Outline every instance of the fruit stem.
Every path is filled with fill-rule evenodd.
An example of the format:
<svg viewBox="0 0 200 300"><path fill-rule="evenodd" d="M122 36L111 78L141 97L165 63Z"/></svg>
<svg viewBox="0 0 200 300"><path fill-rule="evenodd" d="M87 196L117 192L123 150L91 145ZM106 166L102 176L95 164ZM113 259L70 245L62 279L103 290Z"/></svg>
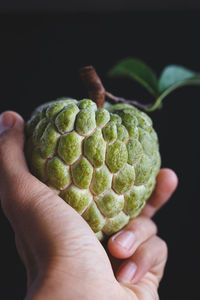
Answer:
<svg viewBox="0 0 200 300"><path fill-rule="evenodd" d="M105 95L106 93L100 78L99 77L95 70L93 66L86 66L80 69L80 75L82 80L88 91L89 97L96 103L98 108L103 108L105 100Z"/></svg>
<svg viewBox="0 0 200 300"><path fill-rule="evenodd" d="M150 104L143 104L135 100L130 100L120 97L115 96L112 94L106 91L106 96L114 101L118 103L119 102L121 102L133 105L141 109L146 110L150 108L153 104L152 103Z"/></svg>

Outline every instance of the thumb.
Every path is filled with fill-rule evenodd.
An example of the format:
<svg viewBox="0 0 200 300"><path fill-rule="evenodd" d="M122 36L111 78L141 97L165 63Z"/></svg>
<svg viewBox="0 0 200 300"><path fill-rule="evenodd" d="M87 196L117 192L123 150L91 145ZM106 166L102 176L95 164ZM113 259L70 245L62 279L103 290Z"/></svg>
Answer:
<svg viewBox="0 0 200 300"><path fill-rule="evenodd" d="M11 198L19 188L22 177L23 178L29 174L24 155L23 151L24 145L24 121L20 115L12 111L6 111L0 115L0 196L2 207L4 209L4 203L7 202L6 199ZM15 191L12 196L12 190ZM15 188L18 187L18 189Z"/></svg>
<svg viewBox="0 0 200 300"><path fill-rule="evenodd" d="M66 234L66 228L72 228L67 232L75 232L79 225L86 232L92 232L86 222L79 216L77 212L68 205L49 188L30 173L27 166L23 150L24 148L24 122L21 116L16 113L8 110L0 115L0 196L2 208L12 225L14 230L23 222L22 227L31 222L39 227L44 226L47 228L55 227L56 228L63 226Z"/></svg>
<svg viewBox="0 0 200 300"><path fill-rule="evenodd" d="M14 112L10 111L6 111L0 115L0 167L1 165L0 172L0 176L3 171L4 176L1 176L1 183L3 183L3 179L5 175L7 176L10 172L4 173L6 169L12 167L14 164L26 166L25 159L23 154L24 140L24 122L21 116ZM14 169L18 172L18 168ZM6 163L6 168L4 167Z"/></svg>
<svg viewBox="0 0 200 300"><path fill-rule="evenodd" d="M24 154L24 121L20 115L11 111L6 111L0 115L0 196L3 209L7 216L7 209L4 210L4 207L13 209L18 208L22 209L22 205L32 207L37 201L42 202L39 208L45 210L49 203L48 197L52 197L56 199L55 201L63 204L64 202L52 192L49 188L30 173L27 166ZM40 201L41 196L43 199L45 195L46 201ZM65 202L65 208L67 206Z"/></svg>

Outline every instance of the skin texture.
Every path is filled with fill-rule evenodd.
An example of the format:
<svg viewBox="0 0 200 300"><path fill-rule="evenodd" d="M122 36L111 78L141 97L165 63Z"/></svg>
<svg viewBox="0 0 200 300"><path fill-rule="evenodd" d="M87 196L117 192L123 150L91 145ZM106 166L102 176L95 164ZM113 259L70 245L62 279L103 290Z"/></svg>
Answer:
<svg viewBox="0 0 200 300"><path fill-rule="evenodd" d="M140 215L119 232L110 238L105 248L100 243L89 226L77 212L50 189L30 173L27 167L23 151L24 143L24 123L21 117L13 112L4 112L0 117L0 196L2 208L10 223L15 233L17 250L27 270L27 291L26 300L56 299L60 300L83 299L143 300L155 300L159 299L157 291L159 283L162 277L167 257L167 244L157 236L157 228L151 218L161 206L165 204L177 186L177 178L174 172L168 169L162 169L158 174L156 188Z"/></svg>

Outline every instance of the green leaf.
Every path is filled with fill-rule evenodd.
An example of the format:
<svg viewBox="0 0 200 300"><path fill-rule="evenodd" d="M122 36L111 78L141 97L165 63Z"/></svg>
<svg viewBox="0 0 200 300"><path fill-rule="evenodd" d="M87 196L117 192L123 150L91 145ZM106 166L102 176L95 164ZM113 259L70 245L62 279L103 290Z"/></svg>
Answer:
<svg viewBox="0 0 200 300"><path fill-rule="evenodd" d="M140 60L133 58L127 58L122 60L109 71L108 75L111 76L124 76L129 77L135 80L141 84L152 94L156 97L157 97L159 93L158 90L158 81L155 73L145 64Z"/></svg>
<svg viewBox="0 0 200 300"><path fill-rule="evenodd" d="M158 108L162 106L162 102L165 97L176 89L180 87L186 86L189 85L200 85L200 74L194 73L193 71L194 76L189 77L183 80L180 80L175 83L171 85L162 92L156 100L154 104L149 108L145 109L148 111L153 111Z"/></svg>
<svg viewBox="0 0 200 300"><path fill-rule="evenodd" d="M170 65L165 68L164 69L162 72L158 82L158 88L160 93L177 83L187 79L191 78L196 75L196 73L192 71L181 66L175 65Z"/></svg>

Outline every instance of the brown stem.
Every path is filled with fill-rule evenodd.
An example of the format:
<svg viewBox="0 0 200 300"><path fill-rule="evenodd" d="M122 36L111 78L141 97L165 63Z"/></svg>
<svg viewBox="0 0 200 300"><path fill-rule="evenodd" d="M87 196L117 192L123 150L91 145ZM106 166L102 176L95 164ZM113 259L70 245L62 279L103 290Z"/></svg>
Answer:
<svg viewBox="0 0 200 300"><path fill-rule="evenodd" d="M112 94L106 91L106 96L114 101L118 103L119 102L121 102L131 104L137 107L145 110L152 106L154 104L150 103L152 104L143 104L135 100L130 100L120 97L115 96Z"/></svg>
<svg viewBox="0 0 200 300"><path fill-rule="evenodd" d="M98 107L98 108L102 108L104 106L105 98L105 90L102 83L93 66L86 66L80 69L80 75L82 80L88 91L89 97L94 101L95 101Z"/></svg>

